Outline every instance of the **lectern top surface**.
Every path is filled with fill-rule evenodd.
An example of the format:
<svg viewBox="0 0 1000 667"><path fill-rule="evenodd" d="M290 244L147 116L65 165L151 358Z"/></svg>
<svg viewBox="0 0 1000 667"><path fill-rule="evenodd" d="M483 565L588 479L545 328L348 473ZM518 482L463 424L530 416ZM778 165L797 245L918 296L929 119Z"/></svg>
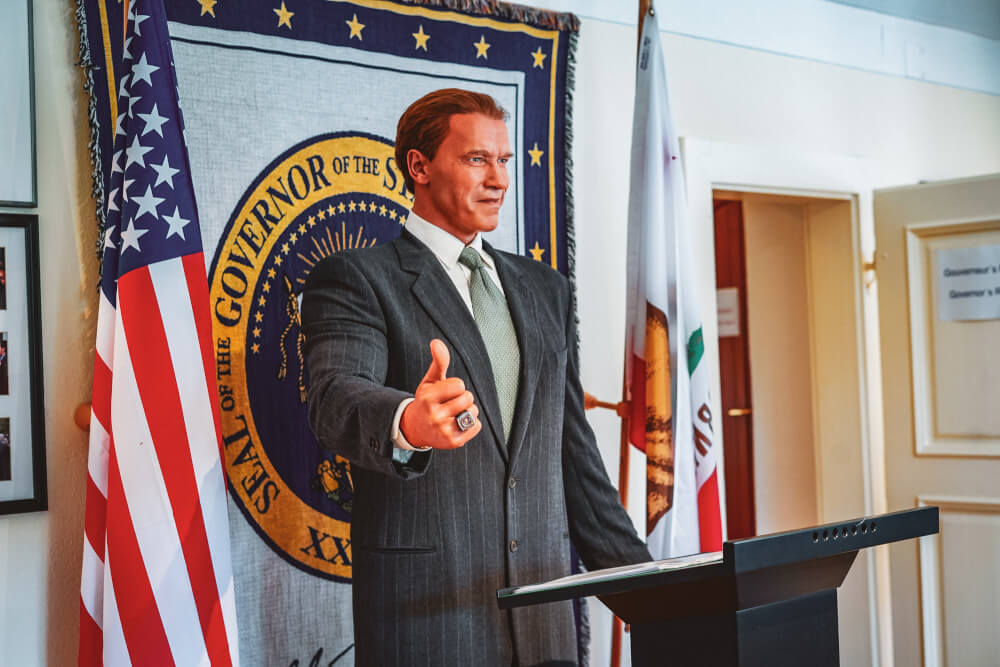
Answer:
<svg viewBox="0 0 1000 667"><path fill-rule="evenodd" d="M617 581L659 573L723 562L722 551L696 554L674 558L588 572L573 575L546 582L505 589L499 592L502 597L509 597L555 590L563 590L605 582Z"/></svg>

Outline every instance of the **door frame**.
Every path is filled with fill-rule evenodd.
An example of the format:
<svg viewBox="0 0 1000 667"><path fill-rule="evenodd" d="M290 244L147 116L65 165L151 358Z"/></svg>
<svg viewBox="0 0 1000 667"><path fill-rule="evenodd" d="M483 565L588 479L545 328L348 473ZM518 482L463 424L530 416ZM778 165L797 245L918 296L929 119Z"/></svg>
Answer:
<svg viewBox="0 0 1000 667"><path fill-rule="evenodd" d="M796 150L786 147L740 145L694 138L680 138L686 179L691 251L700 261L694 265L701 303L705 304L706 360L711 381L712 411L721 414L715 283L713 192L723 190L847 200L852 204L852 234L854 249L853 289L858 310L856 317L861 404L859 408L862 436L859 444L862 467L865 514L870 515L887 511L877 286L874 268L875 241L873 195L878 167L873 161L841 155ZM865 558L870 622L870 648L873 667L892 667L893 657L889 561L887 549L881 547ZM819 496L816 503L821 516L837 509L824 506ZM715 442L724 457L724 436L717 432ZM720 493L724 493L725 479L719 478ZM721 498L721 508L725 512L725 498Z"/></svg>

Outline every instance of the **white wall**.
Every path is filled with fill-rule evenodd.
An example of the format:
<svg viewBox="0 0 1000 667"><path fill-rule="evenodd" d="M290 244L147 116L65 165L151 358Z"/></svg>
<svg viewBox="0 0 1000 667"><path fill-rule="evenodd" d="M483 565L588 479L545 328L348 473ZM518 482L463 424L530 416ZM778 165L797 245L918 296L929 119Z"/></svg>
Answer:
<svg viewBox="0 0 1000 667"><path fill-rule="evenodd" d="M36 0L33 7L39 215L41 266L41 291L46 447L48 463L49 512L0 517L0 666L75 664L86 471L86 434L74 425L72 417L76 405L89 401L95 328L97 269L94 250L97 234L93 203L90 199L90 175L87 148L87 110L82 96L81 71L74 66L77 48L73 3Z"/></svg>
<svg viewBox="0 0 1000 667"><path fill-rule="evenodd" d="M42 292L47 441L50 512L0 519L0 622L0 665L67 664L75 661L80 567L87 439L71 422L75 405L89 399L97 276L93 252L96 224L89 194L86 111L76 59L76 36L71 3L36 0L34 10L39 199L42 259ZM879 186L1000 171L1000 98L670 34L663 37L675 116L680 135L756 145L869 157L879 165ZM621 391L624 303L625 218L635 49L635 26L584 19L576 68L575 139L578 280L579 284L584 387L602 398L616 400ZM611 414L592 415L601 442L612 479L617 479L619 426ZM609 618L597 602L593 606L594 664L607 665ZM644 497L641 464L634 455L631 495L637 507Z"/></svg>

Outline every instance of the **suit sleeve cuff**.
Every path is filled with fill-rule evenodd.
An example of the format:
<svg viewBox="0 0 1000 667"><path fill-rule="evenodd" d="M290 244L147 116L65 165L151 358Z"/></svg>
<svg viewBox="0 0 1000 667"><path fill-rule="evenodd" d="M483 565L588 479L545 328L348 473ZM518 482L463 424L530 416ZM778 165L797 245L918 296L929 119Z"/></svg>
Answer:
<svg viewBox="0 0 1000 667"><path fill-rule="evenodd" d="M395 450L403 450L394 452L394 458L399 459L405 456L405 459L399 462L404 463L409 459L410 455L403 452L425 451L429 451L431 447L417 447L408 442L400 428L400 423L403 412L408 405L413 402L413 398L409 397L401 401L395 412L392 424L391 437ZM400 454L402 456L397 458L396 454Z"/></svg>

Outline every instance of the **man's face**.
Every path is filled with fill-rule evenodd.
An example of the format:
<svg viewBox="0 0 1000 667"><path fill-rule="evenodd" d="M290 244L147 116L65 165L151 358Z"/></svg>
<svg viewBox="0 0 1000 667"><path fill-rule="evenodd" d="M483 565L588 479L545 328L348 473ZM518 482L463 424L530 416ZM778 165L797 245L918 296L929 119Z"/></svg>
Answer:
<svg viewBox="0 0 1000 667"><path fill-rule="evenodd" d="M506 165L512 157L506 125L503 120L492 119L480 114L460 114L451 116L448 134L442 142L433 160L429 160L418 151L411 151L408 157L411 174L418 186L414 209L417 214L468 243L479 233L494 230L498 223L498 216L509 182Z"/></svg>

